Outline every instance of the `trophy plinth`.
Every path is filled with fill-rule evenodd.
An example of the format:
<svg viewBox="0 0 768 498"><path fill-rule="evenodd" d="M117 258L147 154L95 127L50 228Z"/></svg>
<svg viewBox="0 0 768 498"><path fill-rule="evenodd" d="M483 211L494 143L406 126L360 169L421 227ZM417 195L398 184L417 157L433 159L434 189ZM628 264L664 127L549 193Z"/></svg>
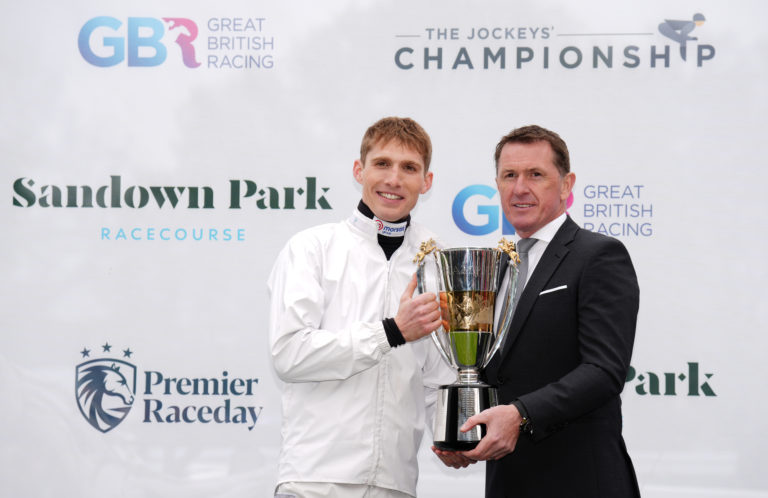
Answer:
<svg viewBox="0 0 768 498"><path fill-rule="evenodd" d="M485 425L479 425L466 432L458 430L468 418L498 404L497 389L480 381L479 374L502 343L512 317L514 292L518 268L513 264L519 261L511 243L502 240L500 249L486 248L465 248L436 249L430 240L422 245L422 251L418 256L417 280L420 293L433 292L438 296L442 315L442 326L431 335L444 360L458 370L458 382L439 388L434 426L434 444L438 449L460 451L469 450L475 447L485 434ZM510 278L503 280L507 270Z"/></svg>
<svg viewBox="0 0 768 498"><path fill-rule="evenodd" d="M434 444L438 449L456 451L466 451L475 448L485 434L485 426L481 424L466 432L461 432L459 429L468 418L488 408L498 405L498 396L496 388L482 383L472 384L459 383L440 387L438 394L434 427Z"/></svg>

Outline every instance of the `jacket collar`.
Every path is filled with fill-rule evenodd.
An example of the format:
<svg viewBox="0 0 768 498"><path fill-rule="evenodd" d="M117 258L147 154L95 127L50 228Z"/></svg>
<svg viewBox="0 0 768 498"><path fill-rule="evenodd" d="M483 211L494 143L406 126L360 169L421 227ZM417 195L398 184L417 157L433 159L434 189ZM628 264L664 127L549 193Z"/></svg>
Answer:
<svg viewBox="0 0 768 498"><path fill-rule="evenodd" d="M371 237L375 240L377 236L378 230L376 223L373 219L369 218L359 211L359 209L355 208L348 220L351 225L361 232L367 237Z"/></svg>
<svg viewBox="0 0 768 498"><path fill-rule="evenodd" d="M361 233L362 236L369 239L378 244L378 229L377 222L373 219L367 217L356 208L352 213L348 219L349 224ZM414 233L410 228L414 225L410 221L404 235L403 244L413 247L418 247L420 243L425 241L413 241Z"/></svg>
<svg viewBox="0 0 768 498"><path fill-rule="evenodd" d="M529 279L520 298L504 343L504 347L501 353L501 361L507 355L525 323L538 296L550 279L552 275L566 257L569 251L569 247L580 227L568 216L549 244Z"/></svg>

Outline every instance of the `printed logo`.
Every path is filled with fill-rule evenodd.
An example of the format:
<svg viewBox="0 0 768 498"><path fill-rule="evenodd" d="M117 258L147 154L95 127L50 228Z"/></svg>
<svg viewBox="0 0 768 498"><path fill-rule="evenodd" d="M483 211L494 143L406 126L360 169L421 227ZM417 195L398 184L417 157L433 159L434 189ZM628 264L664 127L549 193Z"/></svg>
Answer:
<svg viewBox="0 0 768 498"><path fill-rule="evenodd" d="M255 426L264 407L251 404L259 382L259 378L230 376L227 370L221 371L219 375L210 375L187 377L175 374L170 376L159 370L145 370L142 375L144 379L143 389L138 389L142 396L139 410L143 412L142 423L163 424L207 424L246 427L250 432ZM98 431L105 433L115 428L127 417L136 399L137 387L137 368L125 359L131 359L133 351L125 349L121 358L110 357L112 345L106 343L101 346L104 357L88 359L76 366L75 392L77 403L81 413L88 423ZM83 358L90 358L91 350L85 348L80 352Z"/></svg>
<svg viewBox="0 0 768 498"><path fill-rule="evenodd" d="M214 199L215 187L208 185L197 186L185 185L130 185L126 187L120 175L111 175L108 183L97 186L40 184L32 178L22 177L14 180L12 205L18 207L67 208L142 209L146 208L167 209L213 209L217 206ZM296 186L272 186L245 179L240 180L232 179L228 181L228 209L240 209L246 204L262 210L292 210L296 209L317 210L333 209L325 196L331 188L319 186L316 177L305 177L304 182Z"/></svg>
<svg viewBox="0 0 768 498"><path fill-rule="evenodd" d="M100 16L87 21L81 29L78 38L78 48L84 59L91 64L100 67L109 67L119 64L127 57L128 66L150 67L162 64L167 58L167 48L162 42L167 23L169 30L181 31L175 42L181 47L183 61L186 66L193 68L199 66L195 59L195 50L192 43L197 36L197 26L192 20L183 18L163 18L163 20L152 18L134 17L128 18L125 36L114 36L124 23L114 17Z"/></svg>
<svg viewBox="0 0 768 498"><path fill-rule="evenodd" d="M695 41L699 38L689 36L689 33L694 30L697 26L702 26L705 21L705 16L697 12L690 21L684 20L666 20L658 26L659 32L663 35L680 44L680 55L683 61L687 60L687 52L686 47L687 41Z"/></svg>
<svg viewBox="0 0 768 498"><path fill-rule="evenodd" d="M644 27L628 32L613 29L609 26L596 30L585 30L542 24L467 26L425 26L419 31L394 34L398 43L405 39L410 40L395 48L393 62L399 70L487 70L492 69L518 71L528 69L552 70L556 68L568 70L579 68L599 70L612 69L665 68L694 59L697 67L701 67L716 56L715 46L701 43L696 46L695 57L688 57L687 43L698 39L689 35L694 29L703 25L705 18L698 12L691 20L666 20L658 25L658 33L680 45L680 60L672 56L670 45L655 43L651 37L658 35Z"/></svg>
<svg viewBox="0 0 768 498"><path fill-rule="evenodd" d="M403 235L407 227L407 222L393 223L382 220L375 216L372 218L375 222L377 227L377 231L379 235L390 237L398 237Z"/></svg>
<svg viewBox="0 0 768 498"><path fill-rule="evenodd" d="M333 209L327 197L330 188L322 186L315 177L305 177L300 184L279 186L260 183L247 179L232 179L217 190L213 185L125 185L120 175L111 175L108 181L100 185L56 185L39 182L32 178L22 177L14 180L12 205L21 208L41 208L45 209L70 208L136 210L209 210L222 206L221 198L226 197L226 207L230 210L238 210L246 208L271 211L276 210L304 210L313 211ZM246 229L241 227L217 226L113 225L100 227L95 233L103 241L195 242L199 241L220 242L242 242L246 240Z"/></svg>
<svg viewBox="0 0 768 498"><path fill-rule="evenodd" d="M86 21L78 33L78 50L85 61L97 67L112 67L125 61L129 67L154 67L165 63L172 48L180 54L182 63L188 68L195 69L203 65L199 60L200 52L204 55L205 67L209 69L271 69L274 64L274 37L265 34L266 18L209 18L203 25L205 29L202 35L198 23L191 19L183 17L128 17L125 22L111 16L99 16Z"/></svg>
<svg viewBox="0 0 768 498"><path fill-rule="evenodd" d="M193 68L200 66L195 57L195 49L192 43L197 37L198 33L197 25L191 20L183 18L163 18L164 22L169 23L169 31L178 30L180 31L177 37L174 42L181 47L183 63L188 67ZM184 28L183 30L179 30L179 28Z"/></svg>
<svg viewBox="0 0 768 498"><path fill-rule="evenodd" d="M499 229L501 220L502 235L510 235L515 233L514 229L504 216L498 203L490 204L485 204L484 200L490 200L497 196L496 188L486 185L475 184L465 187L455 197L452 206L452 215L454 222L458 228L469 235L480 236L492 233Z"/></svg>
<svg viewBox="0 0 768 498"><path fill-rule="evenodd" d="M652 221L654 215L653 204L644 184L589 184L584 187L582 192L584 201L581 206L581 213L583 217L582 227L588 230L614 237L650 237L654 234Z"/></svg>
<svg viewBox="0 0 768 498"><path fill-rule="evenodd" d="M480 236L491 234L501 228L503 235L513 235L515 231L513 226L506 220L498 200L497 189L488 185L477 184L464 187L456 196L452 204L452 217L457 227L463 232L469 235ZM567 200L567 209L571 207L574 201L574 196L572 192ZM497 201L490 203L486 202L495 199Z"/></svg>
<svg viewBox="0 0 768 498"><path fill-rule="evenodd" d="M713 373L700 373L699 362L688 362L683 372L674 372L676 371L658 373L650 371L639 371L631 365L624 383L634 383L634 390L636 394L643 396L657 396L661 395L668 396L680 396L678 395L713 397L717 396L709 381L713 378Z"/></svg>
<svg viewBox="0 0 768 498"><path fill-rule="evenodd" d="M136 386L136 367L125 360L105 357L81 362L76 368L76 399L81 413L91 426L103 433L110 431L123 421L131 409L135 398ZM83 358L90 358L90 350L85 348L80 352ZM102 346L103 353L110 353L112 346L106 343ZM123 351L123 357L130 358L133 352L127 349Z"/></svg>

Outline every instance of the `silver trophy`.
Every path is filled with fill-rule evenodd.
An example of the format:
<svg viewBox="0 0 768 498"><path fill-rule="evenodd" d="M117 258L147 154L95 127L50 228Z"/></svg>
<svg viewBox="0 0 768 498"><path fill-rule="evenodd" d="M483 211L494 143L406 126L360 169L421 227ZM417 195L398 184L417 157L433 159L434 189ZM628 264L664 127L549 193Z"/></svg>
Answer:
<svg viewBox="0 0 768 498"><path fill-rule="evenodd" d="M458 430L468 418L498 404L497 389L479 380L480 370L486 367L494 353L501 347L512 318L514 307L513 303L519 260L513 243L502 239L498 249L463 247L437 250L432 240L423 243L416 258L418 287L419 293L432 292L438 296L442 317L442 326L431 335L445 361L458 370L458 382L439 387L434 425L434 444L439 449L461 451L473 449L485 434L485 426L481 424L465 433ZM503 279L508 270L509 278Z"/></svg>

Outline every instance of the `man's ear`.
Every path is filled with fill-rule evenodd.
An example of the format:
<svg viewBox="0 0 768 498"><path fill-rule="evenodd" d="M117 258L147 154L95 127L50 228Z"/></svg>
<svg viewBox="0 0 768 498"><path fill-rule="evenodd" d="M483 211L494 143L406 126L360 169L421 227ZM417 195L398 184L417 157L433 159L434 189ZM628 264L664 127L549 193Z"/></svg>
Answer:
<svg viewBox="0 0 768 498"><path fill-rule="evenodd" d="M431 172L427 172L425 176L425 181L423 186L421 190L421 194L425 194L428 190L429 191L432 185L433 179L433 173Z"/></svg>
<svg viewBox="0 0 768 498"><path fill-rule="evenodd" d="M575 173L570 172L565 175L563 179L561 187L561 200L567 200L575 184Z"/></svg>
<svg viewBox="0 0 768 498"><path fill-rule="evenodd" d="M353 168L353 175L357 182L362 185L363 181L362 174L363 170L363 166L359 159L354 161Z"/></svg>

